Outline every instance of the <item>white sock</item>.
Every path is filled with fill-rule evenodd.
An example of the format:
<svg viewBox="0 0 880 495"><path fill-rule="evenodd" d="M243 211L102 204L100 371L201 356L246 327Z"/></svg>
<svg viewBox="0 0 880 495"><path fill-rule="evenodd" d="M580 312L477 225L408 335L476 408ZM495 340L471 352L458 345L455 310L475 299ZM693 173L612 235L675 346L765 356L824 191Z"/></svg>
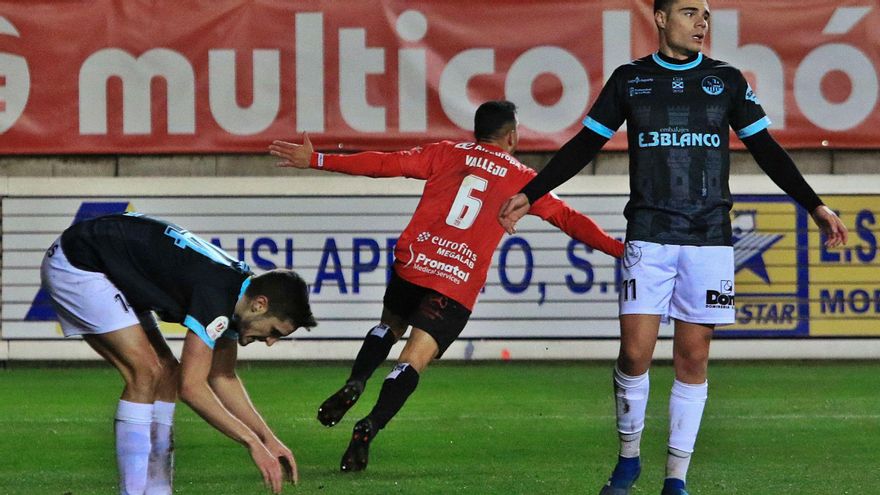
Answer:
<svg viewBox="0 0 880 495"><path fill-rule="evenodd" d="M615 367L613 377L616 401L617 426L620 442L620 456L630 458L638 457L640 453L640 442L645 420L650 385L648 372L635 377L628 376Z"/></svg>
<svg viewBox="0 0 880 495"><path fill-rule="evenodd" d="M173 422L175 403L156 401L154 405L151 429L151 437L152 445L149 459L147 484L145 494L150 495L168 495L172 494L174 459Z"/></svg>
<svg viewBox="0 0 880 495"><path fill-rule="evenodd" d="M707 397L708 383L696 384L688 384L675 380L673 384L669 403L670 425L666 477L685 480L690 461L694 448Z"/></svg>
<svg viewBox="0 0 880 495"><path fill-rule="evenodd" d="M120 400L117 407L115 426L117 459L120 477L120 494L125 495L143 495L146 486L148 467L148 463L151 447L150 432L153 413L153 404L147 404L137 403Z"/></svg>
<svg viewBox="0 0 880 495"><path fill-rule="evenodd" d="M667 453L666 478L673 478L685 481L691 458L692 453L684 452L680 450L669 447Z"/></svg>

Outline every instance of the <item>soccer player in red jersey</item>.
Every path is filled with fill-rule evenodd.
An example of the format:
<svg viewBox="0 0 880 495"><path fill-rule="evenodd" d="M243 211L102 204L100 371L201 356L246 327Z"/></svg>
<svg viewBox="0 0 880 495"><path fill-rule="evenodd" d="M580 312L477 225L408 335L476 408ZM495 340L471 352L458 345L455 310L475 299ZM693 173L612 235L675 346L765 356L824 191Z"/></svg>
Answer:
<svg viewBox="0 0 880 495"><path fill-rule="evenodd" d="M321 405L317 418L326 426L334 426L359 398L367 380L388 355L393 344L412 326L412 331L396 365L384 381L377 403L368 415L356 423L350 444L341 461L341 471L358 471L367 468L369 443L400 409L418 384L420 374L433 359L439 358L462 331L485 281L493 253L505 232L494 218L503 201L520 190L536 174L511 155L518 143L516 106L508 101L491 101L480 105L475 114L475 142L439 142L405 151L390 153L367 152L350 155L316 154L306 134L301 145L276 140L270 147L271 154L282 159L280 166L317 169L374 177L406 177L426 180L422 197L410 222L398 240L392 277L387 287L380 323L369 331L357 356L347 383ZM588 217L578 212L553 195L546 195L533 204L529 212L551 223L573 238L615 257L623 255L623 244L608 235Z"/></svg>

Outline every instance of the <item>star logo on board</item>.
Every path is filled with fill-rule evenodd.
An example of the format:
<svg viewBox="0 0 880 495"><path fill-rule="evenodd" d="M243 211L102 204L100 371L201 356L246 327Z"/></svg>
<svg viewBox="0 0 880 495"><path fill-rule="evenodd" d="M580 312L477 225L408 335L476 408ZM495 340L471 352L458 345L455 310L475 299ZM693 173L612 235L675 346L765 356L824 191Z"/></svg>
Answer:
<svg viewBox="0 0 880 495"><path fill-rule="evenodd" d="M129 201L109 202L94 202L88 201L82 203L75 215L72 224L75 224L81 221L109 214L129 212L135 211L133 206ZM26 321L58 321L57 313L52 305L47 292L41 287L35 296L27 313L24 319Z"/></svg>
<svg viewBox="0 0 880 495"><path fill-rule="evenodd" d="M748 269L769 285L770 280L763 254L784 237L780 234L757 233L757 210L742 210L733 212L734 218L732 224L735 269L737 273L743 269Z"/></svg>

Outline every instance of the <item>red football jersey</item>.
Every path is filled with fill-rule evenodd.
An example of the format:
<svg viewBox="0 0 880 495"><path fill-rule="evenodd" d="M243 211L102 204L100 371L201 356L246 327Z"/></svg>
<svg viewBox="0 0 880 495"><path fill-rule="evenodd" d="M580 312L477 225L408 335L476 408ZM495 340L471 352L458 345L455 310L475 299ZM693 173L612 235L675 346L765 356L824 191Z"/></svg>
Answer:
<svg viewBox="0 0 880 495"><path fill-rule="evenodd" d="M369 152L347 155L313 154L311 167L349 174L376 177L405 177L427 180L421 199L408 225L399 238L395 252L395 270L403 279L420 286L430 288L472 309L485 282L493 253L505 232L496 218L503 202L515 194L537 174L500 148L485 144L443 141L410 150L391 153ZM551 193L535 201L528 213L538 216L556 226L575 239L615 257L621 257L624 245L607 234L588 217L576 211Z"/></svg>

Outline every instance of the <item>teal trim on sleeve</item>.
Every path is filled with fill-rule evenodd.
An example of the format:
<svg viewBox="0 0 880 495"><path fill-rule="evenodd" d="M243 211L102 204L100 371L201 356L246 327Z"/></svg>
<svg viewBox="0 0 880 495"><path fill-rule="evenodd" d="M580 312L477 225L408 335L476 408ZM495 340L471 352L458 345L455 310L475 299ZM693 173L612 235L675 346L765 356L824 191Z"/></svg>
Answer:
<svg viewBox="0 0 880 495"><path fill-rule="evenodd" d="M610 140L615 131L614 131L588 116L586 116L583 121L583 125L591 130L604 137Z"/></svg>
<svg viewBox="0 0 880 495"><path fill-rule="evenodd" d="M746 127L736 132L737 138L743 139L753 135L767 128L771 123L770 119L766 116L761 119Z"/></svg>
<svg viewBox="0 0 880 495"><path fill-rule="evenodd" d="M203 325L191 315L187 315L183 321L183 325L195 333L204 342L213 350L215 345L214 341L209 338L207 333Z"/></svg>

